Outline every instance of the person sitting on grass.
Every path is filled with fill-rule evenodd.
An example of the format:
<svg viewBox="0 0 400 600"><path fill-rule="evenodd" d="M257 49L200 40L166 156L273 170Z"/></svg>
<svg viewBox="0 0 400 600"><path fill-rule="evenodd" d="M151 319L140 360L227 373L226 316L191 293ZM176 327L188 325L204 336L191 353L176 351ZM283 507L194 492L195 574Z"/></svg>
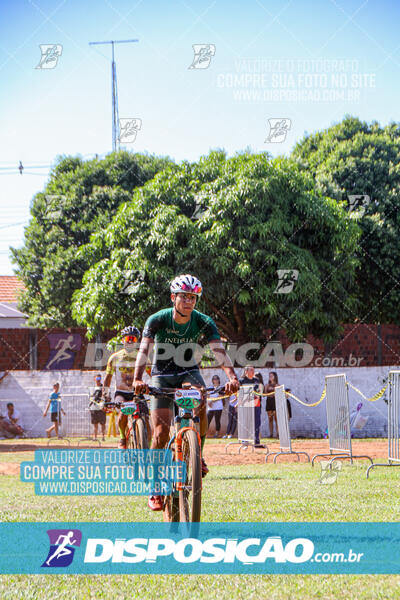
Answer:
<svg viewBox="0 0 400 600"><path fill-rule="evenodd" d="M55 429L55 435L59 438L59 425L61 425L61 412L66 415L65 411L61 407L61 402L59 390L60 388L59 383L55 383L53 386L53 393L51 393L46 407L43 415L45 418L50 407L51 422L54 424L46 430L47 436L49 439L51 436L51 432Z"/></svg>
<svg viewBox="0 0 400 600"><path fill-rule="evenodd" d="M19 428L9 422L9 420L2 415L0 415L0 438L6 439L10 439L18 436L19 434Z"/></svg>
<svg viewBox="0 0 400 600"><path fill-rule="evenodd" d="M16 437L24 437L24 431L22 426L20 413L14 408L14 404L10 401L7 405L7 411L8 413L5 419L6 424L9 426L9 430L13 432Z"/></svg>

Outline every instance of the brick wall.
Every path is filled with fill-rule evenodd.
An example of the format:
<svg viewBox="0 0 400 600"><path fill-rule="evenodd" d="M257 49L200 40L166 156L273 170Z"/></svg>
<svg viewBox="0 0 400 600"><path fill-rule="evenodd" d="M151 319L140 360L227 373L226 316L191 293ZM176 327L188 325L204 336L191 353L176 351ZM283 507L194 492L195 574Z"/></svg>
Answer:
<svg viewBox="0 0 400 600"><path fill-rule="evenodd" d="M395 325L345 324L342 337L335 343L329 346L312 336L307 337L307 342L314 348L314 358L308 367L323 367L334 366L338 367L375 366L382 366L400 364L400 327ZM50 331L29 329L0 329L0 371L11 370L30 370L29 345L29 337L36 333L37 339L37 369L41 370L45 369L55 352L55 348L60 338L65 340L68 336L72 336L71 345L77 349L70 353L72 358L70 362L58 367L65 370L74 369L80 370L93 368L93 365L85 367L85 360L88 342L84 329L75 328L67 331L60 329L54 329ZM291 342L287 338L283 330L273 337L282 344L283 352L289 347ZM112 331L102 335L102 341L106 343L113 335ZM264 330L266 340L273 332ZM328 359L336 359L338 362L328 363Z"/></svg>
<svg viewBox="0 0 400 600"><path fill-rule="evenodd" d="M388 324L379 325L371 324L345 324L343 333L337 342L327 346L321 340L309 335L306 341L314 348L314 358L308 367L335 366L353 367L358 366L380 366L400 364L400 326ZM274 338L282 344L283 350L287 349L290 343L284 331L280 331ZM323 358L328 359L334 358L338 359L337 364L324 362ZM266 338L273 333L265 330Z"/></svg>
<svg viewBox="0 0 400 600"><path fill-rule="evenodd" d="M36 336L37 354L37 369L42 370L47 369L48 365L52 358L57 352L57 344L59 344L58 348L60 348L60 341L71 338L71 345L74 349L72 351L68 350L66 354L71 357L69 361L67 360L64 366L59 364L58 368L69 370L78 370L87 369L84 366L88 343L85 333L86 329L72 328L67 331L62 329L43 330L29 329L0 329L0 371L13 370L30 370L30 337ZM102 336L102 342L106 342L113 337L114 333L108 332Z"/></svg>
<svg viewBox="0 0 400 600"><path fill-rule="evenodd" d="M0 332L0 371L13 370L26 370L30 368L29 351L29 330L19 329L2 329Z"/></svg>

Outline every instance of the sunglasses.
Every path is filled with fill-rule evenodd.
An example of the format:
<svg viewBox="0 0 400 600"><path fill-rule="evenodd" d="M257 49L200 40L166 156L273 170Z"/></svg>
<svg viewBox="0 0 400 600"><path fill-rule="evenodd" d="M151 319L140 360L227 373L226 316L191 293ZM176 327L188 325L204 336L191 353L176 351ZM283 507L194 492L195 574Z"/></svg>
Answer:
<svg viewBox="0 0 400 600"><path fill-rule="evenodd" d="M184 283L183 283L181 287L182 290L186 291L190 291L194 293L201 293L202 289L201 287L197 285L193 288L192 288L188 285Z"/></svg>
<svg viewBox="0 0 400 600"><path fill-rule="evenodd" d="M136 336L125 336L124 338L124 342L127 343L134 343L138 341Z"/></svg>

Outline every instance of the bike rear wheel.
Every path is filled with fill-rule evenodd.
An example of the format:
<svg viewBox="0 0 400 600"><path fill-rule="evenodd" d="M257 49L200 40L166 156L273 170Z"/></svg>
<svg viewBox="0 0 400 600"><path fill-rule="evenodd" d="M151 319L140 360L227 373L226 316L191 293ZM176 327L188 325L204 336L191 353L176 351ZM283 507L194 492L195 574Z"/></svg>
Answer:
<svg viewBox="0 0 400 600"><path fill-rule="evenodd" d="M183 485L183 489L179 490L179 516L181 522L199 522L201 514L201 499L202 485L201 462L201 453L197 435L194 430L190 429L184 432L182 440L182 449L183 459L186 465L186 480Z"/></svg>
<svg viewBox="0 0 400 600"><path fill-rule="evenodd" d="M172 494L166 497L165 496L163 511L163 520L166 522L180 522L179 501L179 497Z"/></svg>

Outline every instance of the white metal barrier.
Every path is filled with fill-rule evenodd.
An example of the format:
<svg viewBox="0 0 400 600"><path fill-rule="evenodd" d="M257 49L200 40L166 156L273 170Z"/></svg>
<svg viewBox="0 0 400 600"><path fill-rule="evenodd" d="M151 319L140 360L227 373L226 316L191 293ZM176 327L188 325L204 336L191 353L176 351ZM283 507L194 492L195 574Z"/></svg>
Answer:
<svg viewBox="0 0 400 600"><path fill-rule="evenodd" d="M254 385L244 385L239 388L237 409L238 413L238 441L230 442L226 445L225 450L227 453L230 446L239 444L239 454L242 449L246 449L250 446L254 453L255 442L256 444L255 427L255 394Z"/></svg>
<svg viewBox="0 0 400 600"><path fill-rule="evenodd" d="M352 464L354 458L365 458L373 462L371 457L364 455L359 455L355 456L352 451L349 402L348 391L348 385L345 374L329 375L325 377L326 385L326 409L328 429L329 445L329 453L317 454L312 458L312 466L314 466L314 460L318 457L331 457L330 463L335 460L342 459L350 459Z"/></svg>
<svg viewBox="0 0 400 600"><path fill-rule="evenodd" d="M367 472L367 479L369 476L369 472L373 467L380 466L387 467L396 466L400 466L400 444L399 439L400 417L400 371L389 371L388 390L388 463L376 463L368 467Z"/></svg>
<svg viewBox="0 0 400 600"><path fill-rule="evenodd" d="M307 462L311 462L308 453L295 451L292 449L289 420L287 400L284 386L283 385L275 387L275 400L279 435L280 451L278 452L267 452L265 458L265 462L268 462L268 456L274 456L274 464L278 456L283 455L288 455L293 454L297 456L298 461L300 461L300 455L304 454L307 458Z"/></svg>

